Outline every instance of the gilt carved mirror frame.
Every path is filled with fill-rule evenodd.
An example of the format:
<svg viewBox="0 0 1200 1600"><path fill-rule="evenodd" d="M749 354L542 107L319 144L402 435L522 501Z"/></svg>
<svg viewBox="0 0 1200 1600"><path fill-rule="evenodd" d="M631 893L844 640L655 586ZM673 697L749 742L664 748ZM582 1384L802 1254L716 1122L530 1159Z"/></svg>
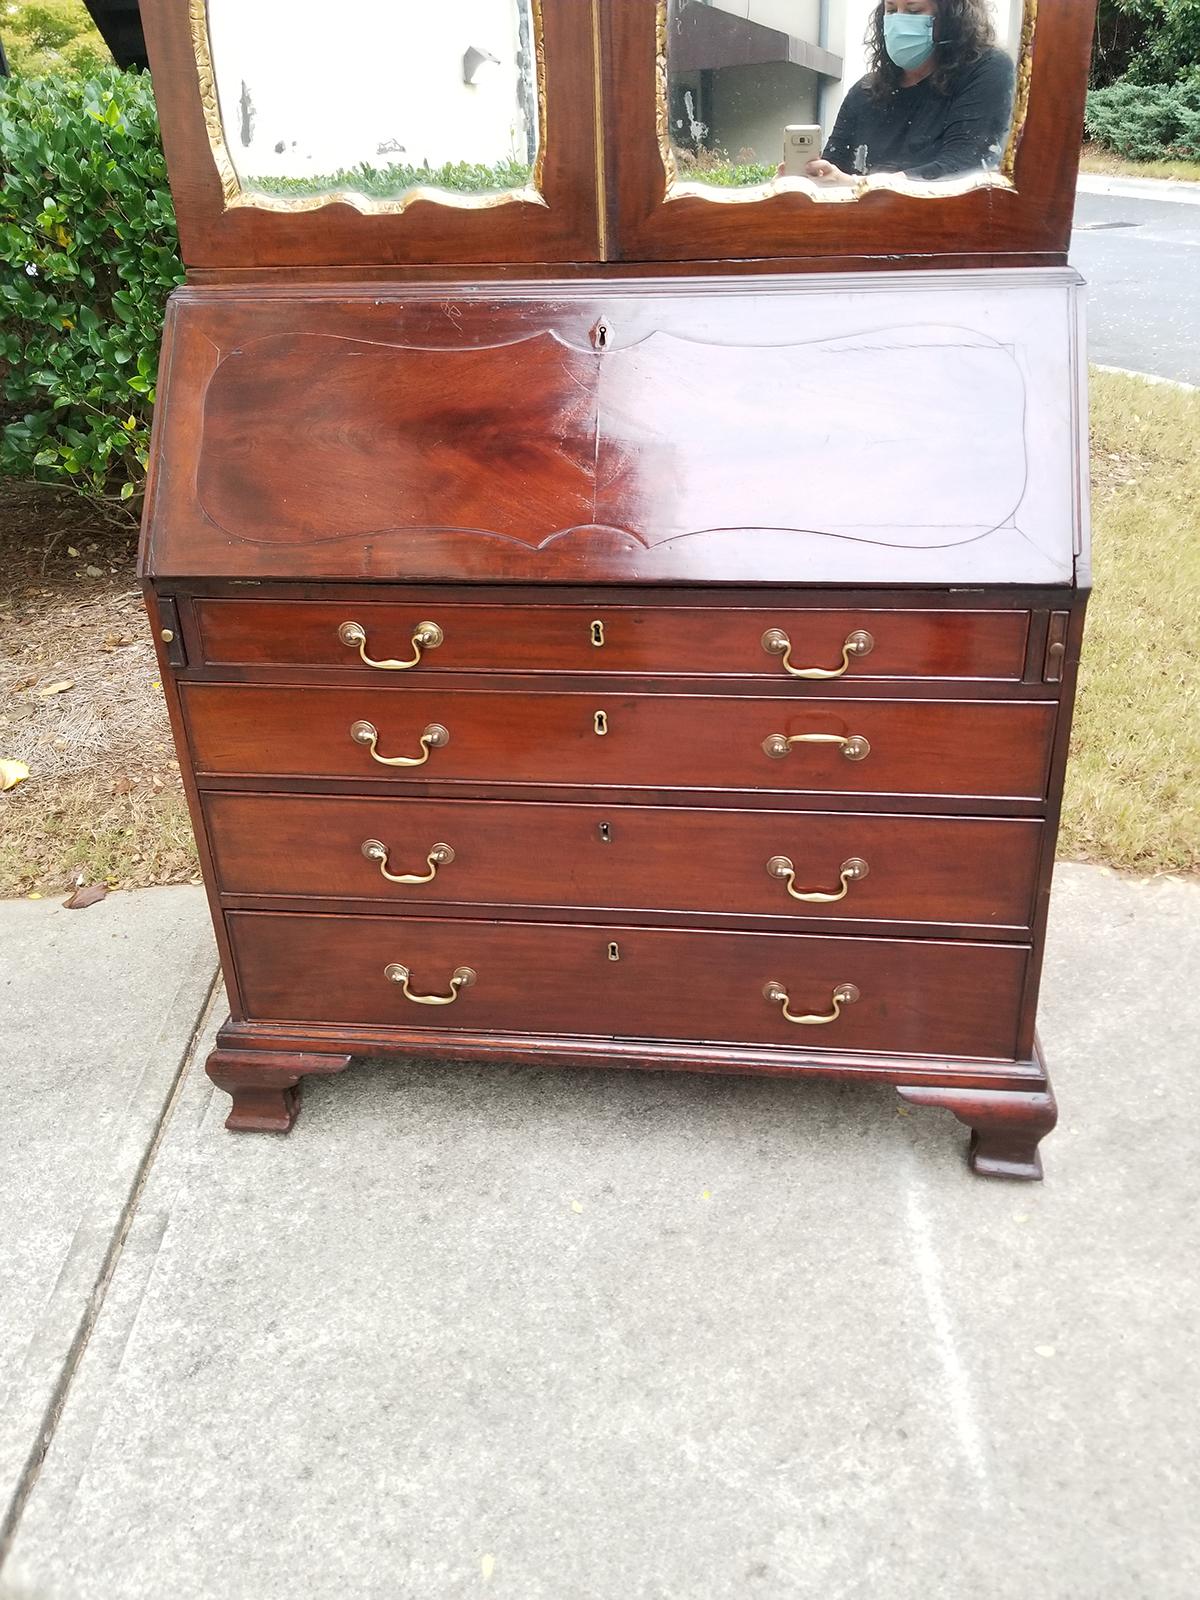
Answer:
<svg viewBox="0 0 1200 1600"><path fill-rule="evenodd" d="M291 195L267 192L248 186L239 175L228 143L213 49L210 18L211 0L188 0L191 40L209 146L220 177L226 208L244 207L287 214L317 211L331 204L344 203L367 215L401 215L419 200L473 211L511 204L545 205L543 190L547 141L546 66L542 0L516 0L528 6L534 67L537 114L537 147L529 183L523 187L483 192L459 192L436 185L415 185L395 197L377 198L345 186L310 195Z"/></svg>
<svg viewBox="0 0 1200 1600"><path fill-rule="evenodd" d="M1095 0L1023 0L1012 120L1001 158L995 170L932 184L879 173L845 189L822 188L807 179L785 178L738 190L680 178L672 146L668 94L668 0L622 0L603 12L605 127L610 149L608 167L619 176L610 200L610 229L621 260L702 261L773 258L811 267L885 256L893 265L942 258L964 265L987 261L1039 264L1065 261L1082 129L1082 109L1090 52ZM652 158L631 160L631 147L652 149Z"/></svg>
<svg viewBox="0 0 1200 1600"><path fill-rule="evenodd" d="M596 164L596 47L593 9L556 0L530 0L537 67L538 144L530 184L521 188L468 194L426 185L391 198L375 198L345 188L330 194L278 196L245 187L229 151L214 74L206 0L141 0L141 12L177 213L183 257L189 269L321 268L546 263L596 259L600 234Z"/></svg>
<svg viewBox="0 0 1200 1600"><path fill-rule="evenodd" d="M984 188L1014 189L1016 158L1027 116L1039 0L1022 0L1020 29L1016 53L1012 110L1003 151L995 168L935 182L908 179L902 176L882 173L864 177L852 186L834 186L781 177L773 182L745 187L723 187L680 178L671 137L669 103L670 50L669 45L669 22L672 0L657 0L656 53L657 92L656 121L660 154L664 167L665 199L700 198L714 204L754 204L781 192L798 192L817 204L855 204L871 192L889 190L923 199L943 200Z"/></svg>

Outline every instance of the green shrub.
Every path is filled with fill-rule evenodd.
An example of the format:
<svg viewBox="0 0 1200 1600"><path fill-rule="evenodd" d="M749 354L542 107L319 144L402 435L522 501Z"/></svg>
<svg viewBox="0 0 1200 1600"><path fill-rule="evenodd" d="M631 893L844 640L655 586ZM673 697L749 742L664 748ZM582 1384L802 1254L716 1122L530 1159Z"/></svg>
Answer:
<svg viewBox="0 0 1200 1600"><path fill-rule="evenodd" d="M63 486L115 501L135 501L144 483L159 339L166 296L182 279L173 211L149 78L109 68L87 80L66 76L11 81L0 90L0 370L3 386L0 473Z"/></svg>
<svg viewBox="0 0 1200 1600"><path fill-rule="evenodd" d="M1194 75L1172 85L1142 85L1123 80L1108 87L1088 92L1086 105L1085 126L1087 138L1130 160L1200 159L1200 78Z"/></svg>
<svg viewBox="0 0 1200 1600"><path fill-rule="evenodd" d="M778 174L776 167L757 163L721 163L707 166L701 170L689 170L681 165L677 166L681 182L694 182L723 187L738 187L755 186L772 182Z"/></svg>
<svg viewBox="0 0 1200 1600"><path fill-rule="evenodd" d="M725 187L746 187L770 183L778 175L776 166L756 162L753 150L741 150L736 159L720 148L711 150L701 147L690 149L676 147L673 153L679 181Z"/></svg>
<svg viewBox="0 0 1200 1600"><path fill-rule="evenodd" d="M373 198L395 198L416 187L429 187L461 193L519 190L531 183L532 169L528 163L506 160L493 166L463 162L446 164L436 169L398 164L378 168L366 163L330 174L297 178L265 176L248 177L244 181L245 189L293 198L313 196L343 190Z"/></svg>
<svg viewBox="0 0 1200 1600"><path fill-rule="evenodd" d="M1200 0L1099 0L1094 38L1091 81L1098 89L1122 81L1145 84L1171 84L1193 72L1200 61Z"/></svg>

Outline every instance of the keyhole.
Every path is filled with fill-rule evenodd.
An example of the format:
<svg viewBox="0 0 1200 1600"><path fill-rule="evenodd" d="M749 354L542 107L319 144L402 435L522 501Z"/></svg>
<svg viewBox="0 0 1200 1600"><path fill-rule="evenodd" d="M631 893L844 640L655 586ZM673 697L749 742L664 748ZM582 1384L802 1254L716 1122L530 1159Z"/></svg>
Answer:
<svg viewBox="0 0 1200 1600"><path fill-rule="evenodd" d="M606 321L601 318L595 325L592 331L592 337L595 349L602 351L608 347L610 332L610 328Z"/></svg>
<svg viewBox="0 0 1200 1600"><path fill-rule="evenodd" d="M598 620L591 621L591 644L595 647L602 647L605 642L603 621Z"/></svg>
<svg viewBox="0 0 1200 1600"><path fill-rule="evenodd" d="M607 735L608 731L608 722L606 712L601 710L594 713L594 730L597 735L602 736Z"/></svg>
<svg viewBox="0 0 1200 1600"><path fill-rule="evenodd" d="M606 822L601 822L598 827L599 835L601 842L608 843L612 841L612 835L610 825Z"/></svg>
<svg viewBox="0 0 1200 1600"><path fill-rule="evenodd" d="M608 960L614 962L620 960L619 944L615 942L610 942L608 946Z"/></svg>

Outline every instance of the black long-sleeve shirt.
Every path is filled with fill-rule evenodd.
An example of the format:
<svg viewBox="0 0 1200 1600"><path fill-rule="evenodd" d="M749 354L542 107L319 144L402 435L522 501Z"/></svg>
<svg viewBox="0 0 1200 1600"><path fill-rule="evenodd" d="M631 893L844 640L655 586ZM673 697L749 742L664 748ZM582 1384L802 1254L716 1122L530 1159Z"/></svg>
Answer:
<svg viewBox="0 0 1200 1600"><path fill-rule="evenodd" d="M849 89L822 155L847 173L901 172L918 179L940 178L996 165L1007 134L1012 109L1014 70L1011 58L999 48L990 48L979 60L962 70L946 95L935 90L929 77L877 100L868 93L865 78Z"/></svg>

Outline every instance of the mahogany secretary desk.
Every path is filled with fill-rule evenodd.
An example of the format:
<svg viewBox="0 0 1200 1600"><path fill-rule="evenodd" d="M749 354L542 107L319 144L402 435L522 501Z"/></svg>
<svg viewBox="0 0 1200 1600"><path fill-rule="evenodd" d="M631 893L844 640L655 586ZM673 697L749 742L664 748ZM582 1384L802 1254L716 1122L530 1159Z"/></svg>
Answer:
<svg viewBox="0 0 1200 1600"><path fill-rule="evenodd" d="M986 28L979 6L928 3L935 73L888 67L890 29L868 4L831 11L795 0L465 0L453 7L347 0L333 12L289 0L141 0L188 278L168 305L141 565L231 1004L207 1071L232 1098L229 1128L286 1131L305 1075L338 1073L360 1055L886 1080L909 1102L948 1108L970 1129L975 1172L1035 1179L1056 1108L1035 1034L1037 991L1088 576L1082 289L1066 258L1092 21L1090 0L1016 0ZM875 114L895 115L911 171L856 147L853 168L778 169L788 127L816 146L853 121L855 82L873 72ZM964 158L962 128L931 134L922 167L913 141L982 61L1004 87L1003 124Z"/></svg>

